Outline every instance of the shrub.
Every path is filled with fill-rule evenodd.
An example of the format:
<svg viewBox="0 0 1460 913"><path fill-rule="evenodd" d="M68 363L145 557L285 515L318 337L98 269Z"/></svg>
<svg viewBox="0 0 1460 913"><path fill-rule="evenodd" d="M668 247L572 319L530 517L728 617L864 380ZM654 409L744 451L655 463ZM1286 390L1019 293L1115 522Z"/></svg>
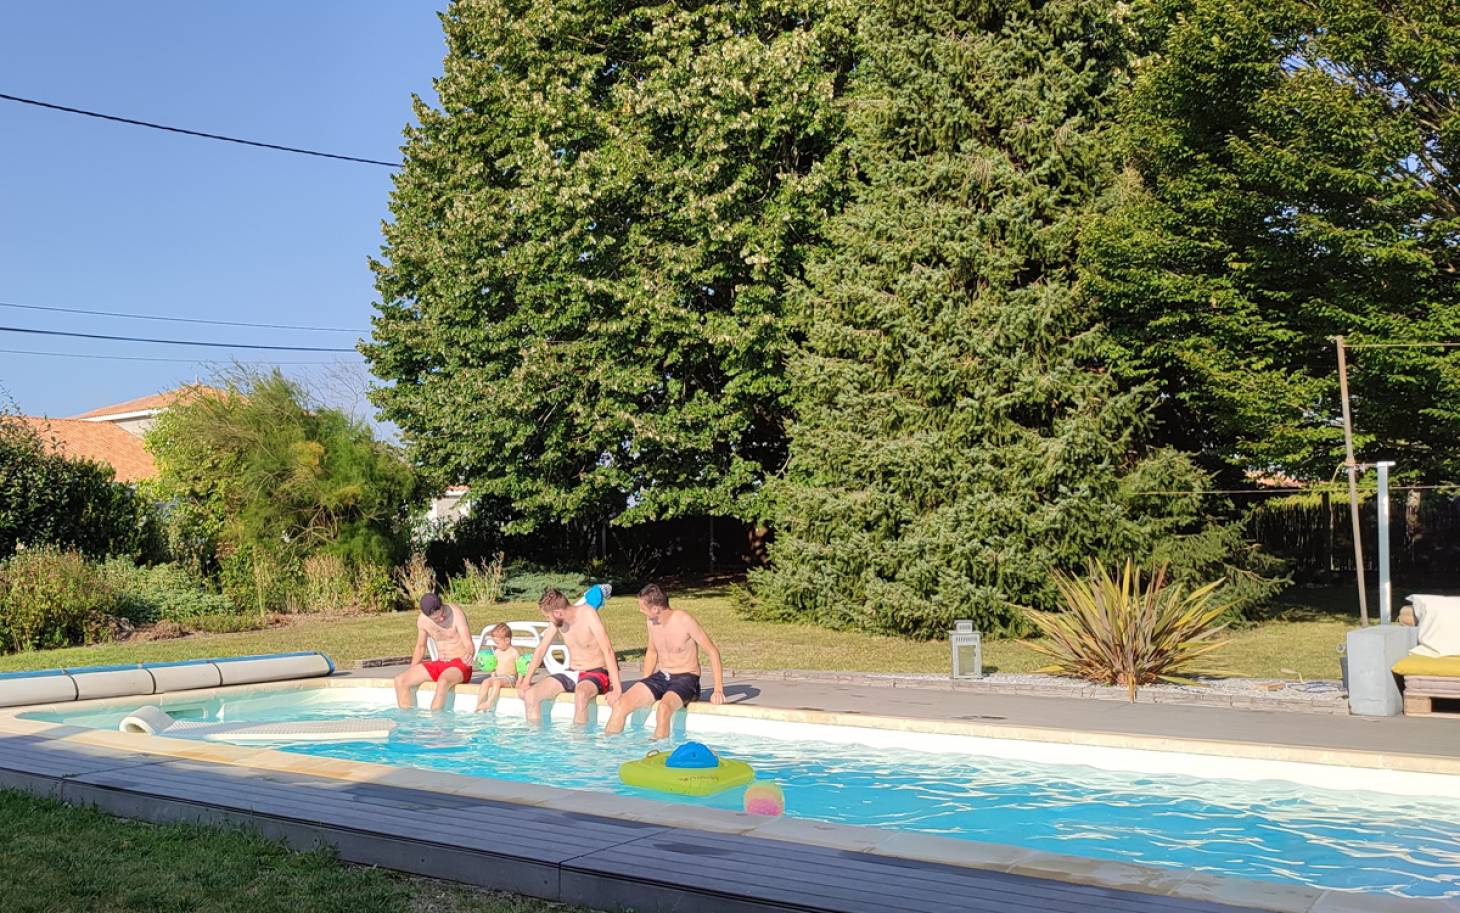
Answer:
<svg viewBox="0 0 1460 913"><path fill-rule="evenodd" d="M413 607L418 605L422 596L429 592L435 591L437 585L435 573L427 562L423 552L414 552L406 563L395 569L393 577Z"/></svg>
<svg viewBox="0 0 1460 913"><path fill-rule="evenodd" d="M175 539L215 553L221 576L231 576L228 587L255 593L245 604L298 608L297 602L327 595L309 590L300 565L309 556L336 555L348 566L392 563L403 551L409 516L418 496L414 472L395 448L376 439L368 426L339 411L311 401L302 388L275 373L235 376L223 391L201 391L174 404L147 434L147 446L157 460L159 476L154 486L159 497L174 502ZM277 571L294 578L272 586ZM318 583L334 586L328 574ZM306 591L292 592L302 582Z"/></svg>
<svg viewBox="0 0 1460 913"><path fill-rule="evenodd" d="M447 601L465 605L474 604L484 605L496 603L503 596L504 556L500 551L491 562L480 562L466 561L462 572L449 581L445 597Z"/></svg>
<svg viewBox="0 0 1460 913"><path fill-rule="evenodd" d="M119 553L144 558L160 558L165 547L156 504L127 485L115 482L112 467L88 460L70 458L47 448L40 432L16 416L0 411L0 559L24 547L52 546L64 550L74 550L94 559Z"/></svg>
<svg viewBox="0 0 1460 913"><path fill-rule="evenodd" d="M118 596L118 614L136 624L149 624L164 620L192 624L203 617L239 615L243 610L225 596L208 592L200 581L178 564L169 564L141 567L124 558L113 558L102 566L103 574Z"/></svg>
<svg viewBox="0 0 1460 913"><path fill-rule="evenodd" d="M397 591L388 569L380 565L364 562L352 565L344 559L331 554L318 554L304 559L301 566L300 606L303 611L325 613L353 609L376 612L393 609L398 598Z"/></svg>
<svg viewBox="0 0 1460 913"><path fill-rule="evenodd" d="M302 563L302 609L308 612L326 612L335 611L349 605L353 600L353 574L347 563L339 556L328 554L320 554L306 557Z"/></svg>
<svg viewBox="0 0 1460 913"><path fill-rule="evenodd" d="M86 561L79 553L42 548L23 550L0 562L0 649L11 652L93 643L111 639L118 608L115 591L99 567Z"/></svg>
<svg viewBox="0 0 1460 913"><path fill-rule="evenodd" d="M527 562L514 562L504 567L501 596L506 599L524 599L535 602L541 593L548 588L558 588L566 594L582 591L591 583L591 579L580 572L559 570Z"/></svg>
<svg viewBox="0 0 1460 913"><path fill-rule="evenodd" d="M1049 641L1031 643L1032 648L1054 660L1040 670L1077 677L1101 684L1127 686L1132 703L1139 686L1161 681L1187 683L1194 674L1220 674L1220 670L1198 667L1201 658L1227 644L1213 638L1227 626L1219 622L1230 607L1217 596L1222 580L1186 592L1180 584L1168 582L1166 566L1159 566L1145 581L1133 562L1127 561L1118 577L1112 575L1101 562L1090 561L1088 577L1079 578L1057 573L1054 580L1067 608L1062 614L1030 612L1031 619Z"/></svg>
<svg viewBox="0 0 1460 913"><path fill-rule="evenodd" d="M188 629L203 633L236 633L255 630L265 627L269 624L268 616L262 617L252 613L218 614L197 616L186 623Z"/></svg>
<svg viewBox="0 0 1460 913"><path fill-rule="evenodd" d="M224 554L219 561L219 589L234 603L257 615L262 615L271 611L288 612L301 611L303 607L303 572L299 564L287 558L265 553L256 553L250 548L244 548Z"/></svg>

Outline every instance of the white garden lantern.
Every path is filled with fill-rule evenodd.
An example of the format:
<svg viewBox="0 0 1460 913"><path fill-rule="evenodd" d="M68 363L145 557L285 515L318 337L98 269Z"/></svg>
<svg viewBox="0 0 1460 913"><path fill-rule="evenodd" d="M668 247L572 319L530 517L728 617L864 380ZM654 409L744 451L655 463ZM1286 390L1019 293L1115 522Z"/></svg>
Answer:
<svg viewBox="0 0 1460 913"><path fill-rule="evenodd" d="M952 671L950 676L954 679L977 679L983 677L981 651L981 632L974 630L972 620L956 620L954 629L949 635L951 650Z"/></svg>

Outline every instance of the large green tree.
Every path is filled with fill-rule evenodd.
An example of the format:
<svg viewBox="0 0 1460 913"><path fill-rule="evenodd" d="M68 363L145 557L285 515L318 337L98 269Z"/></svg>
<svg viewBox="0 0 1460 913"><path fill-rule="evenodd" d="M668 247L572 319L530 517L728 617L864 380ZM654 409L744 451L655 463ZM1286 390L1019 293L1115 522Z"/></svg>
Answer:
<svg viewBox="0 0 1460 913"><path fill-rule="evenodd" d="M1084 234L1083 258L1113 337L1107 353L1123 381L1156 384L1164 439L1235 475L1251 468L1327 480L1343 457L1334 335L1358 342L1460 341L1460 187L1455 170L1460 149L1460 6L1449 0L1168 0L1152 6L1157 50L1138 80L1126 115L1123 142L1128 168L1113 211ZM1356 350L1350 377L1361 456L1398 458L1401 469L1429 481L1460 479L1460 350L1398 347Z"/></svg>
<svg viewBox="0 0 1460 913"><path fill-rule="evenodd" d="M1108 128L1126 83L1128 43L1111 1L967 3L954 0L877 0L866 7L858 32L858 61L848 94L851 119L847 154L860 177L851 202L829 227L830 245L810 264L804 304L808 338L792 370L795 420L786 479L774 489L778 520L770 567L752 577L761 613L884 632L935 636L958 617L974 618L987 633L1019 630L1020 606L1054 607L1051 568L1079 569L1089 556L1149 558L1186 548L1185 567L1217 567L1234 542L1231 528L1200 529L1193 519L1202 476L1175 452L1143 452L1149 395L1119 388L1100 362L1101 340L1083 306L1075 269L1077 232L1113 180Z"/></svg>
<svg viewBox="0 0 1460 913"><path fill-rule="evenodd" d="M417 99L381 256L374 263L381 302L365 355L384 384L373 395L383 414L399 426L413 458L437 484L468 482L477 496L509 504L521 532L546 523L628 522L693 514L753 516L762 479L784 463L784 364L793 331L783 309L787 283L798 274L841 185L831 160L842 122L832 102L846 68L846 27L834 0L632 4L600 1L457 0L443 16L448 50L435 108Z"/></svg>

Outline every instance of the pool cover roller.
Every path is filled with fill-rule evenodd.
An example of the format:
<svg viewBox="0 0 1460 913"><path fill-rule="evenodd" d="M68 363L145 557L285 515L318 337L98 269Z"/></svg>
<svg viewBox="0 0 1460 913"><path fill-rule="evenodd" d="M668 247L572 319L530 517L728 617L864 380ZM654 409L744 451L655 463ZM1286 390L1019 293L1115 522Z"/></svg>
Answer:
<svg viewBox="0 0 1460 913"><path fill-rule="evenodd" d="M316 651L183 661L54 669L31 672L0 674L0 707L19 706L127 696L142 696L230 685L247 684L327 676L334 672L333 662L325 655Z"/></svg>

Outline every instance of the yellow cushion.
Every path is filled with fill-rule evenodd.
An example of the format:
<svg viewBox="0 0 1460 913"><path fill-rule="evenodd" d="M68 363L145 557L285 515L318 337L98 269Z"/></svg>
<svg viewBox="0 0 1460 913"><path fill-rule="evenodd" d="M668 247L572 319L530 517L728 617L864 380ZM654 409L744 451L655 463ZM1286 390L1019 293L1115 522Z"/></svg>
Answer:
<svg viewBox="0 0 1460 913"><path fill-rule="evenodd" d="M1410 654L1394 665L1392 670L1395 674L1403 676L1423 676L1460 677L1460 656L1444 656L1434 657Z"/></svg>

